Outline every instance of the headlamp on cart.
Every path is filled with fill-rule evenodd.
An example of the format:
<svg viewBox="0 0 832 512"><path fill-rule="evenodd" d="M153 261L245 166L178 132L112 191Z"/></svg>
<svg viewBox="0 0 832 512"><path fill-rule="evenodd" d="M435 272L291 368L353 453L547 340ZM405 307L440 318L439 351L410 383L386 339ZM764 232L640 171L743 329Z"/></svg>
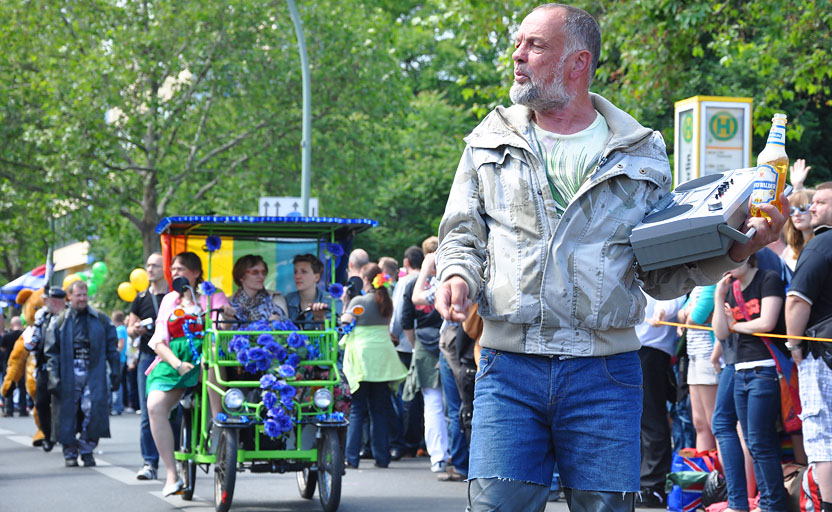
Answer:
<svg viewBox="0 0 832 512"><path fill-rule="evenodd" d="M328 389L323 388L317 390L314 394L313 399L315 406L321 409L327 409L331 405L333 397L332 392Z"/></svg>
<svg viewBox="0 0 832 512"><path fill-rule="evenodd" d="M244 396L243 392L239 389L235 388L230 388L225 394L223 398L223 403L225 407L228 411L233 412L239 410L242 406L244 402Z"/></svg>

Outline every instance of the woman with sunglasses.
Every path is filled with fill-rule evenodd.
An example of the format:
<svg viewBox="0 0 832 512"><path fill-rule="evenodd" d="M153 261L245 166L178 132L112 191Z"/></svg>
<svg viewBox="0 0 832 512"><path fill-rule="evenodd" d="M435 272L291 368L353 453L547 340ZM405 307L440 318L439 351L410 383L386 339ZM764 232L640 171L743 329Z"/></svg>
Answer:
<svg viewBox="0 0 832 512"><path fill-rule="evenodd" d="M163 495L167 496L181 492L184 485L176 470L174 454L174 436L169 420L170 413L178 403L185 390L196 385L199 378L199 362L201 355L204 312L227 305L228 300L222 291L217 290L209 295L201 293L199 284L203 282L202 264L199 256L192 252L181 252L174 257L170 268L173 279L184 277L189 285L182 292L170 291L161 301L153 335L148 344L158 355L147 371L147 405L151 431L158 451L166 470L166 484L163 489ZM214 414L222 410L219 395L211 389L209 399ZM213 380L211 372L208 380Z"/></svg>
<svg viewBox="0 0 832 512"><path fill-rule="evenodd" d="M224 318L234 319L239 323L234 328L245 328L249 323L259 321L286 320L288 308L286 300L281 293L270 291L265 288L265 281L268 274L268 267L263 258L258 255L249 254L238 259L234 266L232 273L233 279L238 288L231 298L229 304L223 308Z"/></svg>
<svg viewBox="0 0 832 512"><path fill-rule="evenodd" d="M811 218L809 211L813 195L813 191L809 189L804 189L796 191L789 195L789 201L791 205L791 214L784 226L783 232L787 246L781 254L781 257L793 272L802 249L814 235L810 222Z"/></svg>

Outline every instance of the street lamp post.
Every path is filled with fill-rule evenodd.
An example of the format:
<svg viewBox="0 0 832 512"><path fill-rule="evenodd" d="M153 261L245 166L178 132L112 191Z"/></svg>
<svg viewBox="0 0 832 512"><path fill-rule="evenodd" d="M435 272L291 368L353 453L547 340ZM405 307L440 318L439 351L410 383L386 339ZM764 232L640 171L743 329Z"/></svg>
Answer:
<svg viewBox="0 0 832 512"><path fill-rule="evenodd" d="M311 164L311 90L308 61L302 25L294 0L287 0L287 2L296 33L302 68L302 98L303 102L302 125L302 181L301 186L302 212L304 216L309 216L309 202L311 182L310 170Z"/></svg>

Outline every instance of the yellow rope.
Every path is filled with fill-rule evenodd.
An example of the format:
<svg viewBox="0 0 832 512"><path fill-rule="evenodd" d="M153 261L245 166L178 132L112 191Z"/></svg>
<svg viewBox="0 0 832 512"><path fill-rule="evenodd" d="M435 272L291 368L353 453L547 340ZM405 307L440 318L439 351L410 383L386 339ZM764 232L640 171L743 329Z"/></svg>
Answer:
<svg viewBox="0 0 832 512"><path fill-rule="evenodd" d="M790 335L784 335L768 333L753 333L750 335L761 337L765 337L787 339L793 339L813 341L832 342L832 339L826 338L819 338ZM713 331L712 327L697 325L692 325L663 321L656 322L661 325L664 325L694 329Z"/></svg>

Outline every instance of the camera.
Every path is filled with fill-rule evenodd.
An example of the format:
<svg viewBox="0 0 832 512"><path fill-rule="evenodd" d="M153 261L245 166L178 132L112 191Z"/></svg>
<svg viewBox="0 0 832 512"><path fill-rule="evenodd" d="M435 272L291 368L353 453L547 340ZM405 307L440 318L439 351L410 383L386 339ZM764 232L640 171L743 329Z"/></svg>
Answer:
<svg viewBox="0 0 832 512"><path fill-rule="evenodd" d="M358 296L362 294L363 285L363 281L360 277L354 276L349 278L348 283L344 288L346 292L349 297L354 297Z"/></svg>
<svg viewBox="0 0 832 512"><path fill-rule="evenodd" d="M154 325L154 320L151 318L146 318L142 320L141 320L139 324L139 326L147 330L152 330Z"/></svg>

